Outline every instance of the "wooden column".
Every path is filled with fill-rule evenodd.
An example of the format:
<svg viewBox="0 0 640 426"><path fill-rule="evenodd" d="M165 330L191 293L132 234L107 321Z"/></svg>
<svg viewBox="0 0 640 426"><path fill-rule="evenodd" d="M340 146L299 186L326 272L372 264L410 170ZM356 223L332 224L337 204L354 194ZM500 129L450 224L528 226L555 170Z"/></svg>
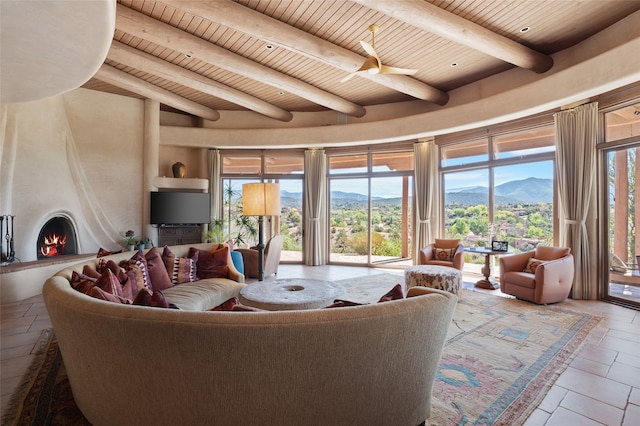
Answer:
<svg viewBox="0 0 640 426"><path fill-rule="evenodd" d="M629 203L628 166L626 150L622 150L615 153L614 184L615 189L614 214L614 231L613 252L625 262L629 262L628 255L628 223Z"/></svg>
<svg viewBox="0 0 640 426"><path fill-rule="evenodd" d="M401 257L406 258L410 257L408 246L408 213L409 207L408 203L409 197L409 177L405 176L404 175L402 183L402 194L401 217L401 239L402 243L401 250Z"/></svg>

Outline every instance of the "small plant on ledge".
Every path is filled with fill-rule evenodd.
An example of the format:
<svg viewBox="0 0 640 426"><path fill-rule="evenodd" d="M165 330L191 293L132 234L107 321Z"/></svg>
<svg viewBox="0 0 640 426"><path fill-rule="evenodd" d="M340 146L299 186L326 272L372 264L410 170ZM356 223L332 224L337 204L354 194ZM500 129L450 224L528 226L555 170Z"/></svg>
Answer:
<svg viewBox="0 0 640 426"><path fill-rule="evenodd" d="M138 239L135 235L134 231L133 230L129 230L124 234L123 245L123 246L131 251L135 250L135 247L137 243Z"/></svg>

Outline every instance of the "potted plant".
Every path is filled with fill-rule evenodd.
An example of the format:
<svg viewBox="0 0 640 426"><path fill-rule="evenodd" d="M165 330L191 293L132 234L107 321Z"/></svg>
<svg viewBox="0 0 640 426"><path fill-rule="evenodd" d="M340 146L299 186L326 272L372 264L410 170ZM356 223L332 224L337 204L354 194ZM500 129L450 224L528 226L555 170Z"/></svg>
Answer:
<svg viewBox="0 0 640 426"><path fill-rule="evenodd" d="M138 239L135 235L134 231L132 230L128 230L124 235L123 242L123 246L129 250L130 251L134 251L136 246L136 243Z"/></svg>

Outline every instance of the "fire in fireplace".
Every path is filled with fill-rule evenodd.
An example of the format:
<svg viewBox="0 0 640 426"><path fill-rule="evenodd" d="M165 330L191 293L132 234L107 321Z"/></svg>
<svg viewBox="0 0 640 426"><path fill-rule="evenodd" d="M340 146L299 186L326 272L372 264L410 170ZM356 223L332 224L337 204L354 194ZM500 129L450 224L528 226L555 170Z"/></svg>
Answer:
<svg viewBox="0 0 640 426"><path fill-rule="evenodd" d="M56 216L45 223L40 231L37 243L37 258L41 259L59 256L77 254L77 245L75 229L71 221L67 218L63 216Z"/></svg>

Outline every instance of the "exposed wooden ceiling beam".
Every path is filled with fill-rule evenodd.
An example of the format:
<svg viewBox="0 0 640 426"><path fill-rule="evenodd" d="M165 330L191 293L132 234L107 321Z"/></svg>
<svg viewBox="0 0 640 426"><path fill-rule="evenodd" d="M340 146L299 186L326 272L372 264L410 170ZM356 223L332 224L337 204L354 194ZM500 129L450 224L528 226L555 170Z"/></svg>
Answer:
<svg viewBox="0 0 640 426"><path fill-rule="evenodd" d="M275 44L294 52L322 62L351 73L357 70L367 58L263 14L233 2L219 0L211 2L172 0L161 0L166 4L190 13ZM388 75L361 73L357 75L416 98L444 105L448 100L448 95L444 92L410 77L401 75Z"/></svg>
<svg viewBox="0 0 640 426"><path fill-rule="evenodd" d="M125 89L143 96L150 99L153 99L172 107L209 120L215 121L220 118L219 112L172 93L166 90L140 79L107 64L103 64L94 77L97 79Z"/></svg>
<svg viewBox="0 0 640 426"><path fill-rule="evenodd" d="M108 53L107 57L112 60L139 70L144 71L213 96L224 99L275 119L286 122L290 121L293 116L290 112L273 105L243 92L227 86L198 74L139 50L114 40Z"/></svg>
<svg viewBox="0 0 640 426"><path fill-rule="evenodd" d="M361 106L301 81L245 58L174 27L156 20L148 16L118 4L117 9L116 28L127 33L180 52L188 53L201 60L235 73L289 92L328 108L351 116L360 117L364 116L366 112L365 108Z"/></svg>
<svg viewBox="0 0 640 426"><path fill-rule="evenodd" d="M548 71L554 64L551 57L538 52L491 31L481 26L442 9L432 4L422 0L351 0L357 3L375 10L428 32L436 34L447 39L464 45L520 67L540 73Z"/></svg>

